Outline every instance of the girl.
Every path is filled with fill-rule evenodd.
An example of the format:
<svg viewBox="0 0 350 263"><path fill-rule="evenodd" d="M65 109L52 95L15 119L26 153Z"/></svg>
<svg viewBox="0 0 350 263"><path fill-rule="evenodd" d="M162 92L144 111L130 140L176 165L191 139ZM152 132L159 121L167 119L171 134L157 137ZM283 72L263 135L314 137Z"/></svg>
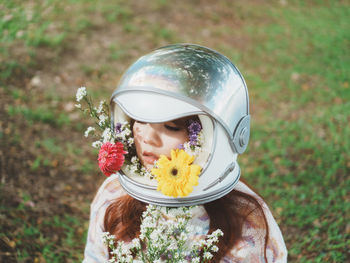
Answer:
<svg viewBox="0 0 350 263"><path fill-rule="evenodd" d="M108 177L99 190L91 206L91 216L84 262L105 262L110 257L107 247L102 240L103 231L115 235L115 240L129 242L140 234L141 215L145 210L148 203L167 207L194 206L189 224L197 230L188 236L188 240L199 240L219 227L225 235L219 239L218 250L210 262L286 262L287 253L281 233L270 211L264 201L243 182L239 180L240 171L236 155L243 153L248 143L250 118L247 88L242 76L237 69L227 58L212 50L196 45L181 44L161 48L139 59L125 73L112 97L111 103L114 132L118 141L123 143L127 152L122 170ZM164 214L163 218L168 219L168 215Z"/></svg>

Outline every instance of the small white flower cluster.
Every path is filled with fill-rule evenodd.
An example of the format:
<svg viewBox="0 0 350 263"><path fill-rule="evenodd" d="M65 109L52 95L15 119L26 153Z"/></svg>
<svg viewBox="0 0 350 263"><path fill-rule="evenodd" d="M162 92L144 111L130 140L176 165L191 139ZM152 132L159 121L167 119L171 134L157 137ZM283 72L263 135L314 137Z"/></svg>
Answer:
<svg viewBox="0 0 350 263"><path fill-rule="evenodd" d="M92 143L92 146L95 148L100 148L102 145L103 144L108 142L113 143L115 143L115 141L119 141L121 140L116 139L117 135L116 137L115 132L113 132L111 128L108 127L104 129L101 136L101 140L96 141ZM102 117L103 118L99 120L103 120L104 117ZM123 141L120 141L124 144L125 145ZM100 117L103 116L104 115L100 115ZM104 121L106 120L105 118Z"/></svg>
<svg viewBox="0 0 350 263"><path fill-rule="evenodd" d="M82 87L78 89L76 95L76 101L79 102L87 95L87 92L85 87Z"/></svg>
<svg viewBox="0 0 350 263"><path fill-rule="evenodd" d="M109 118L109 117L103 114L102 114L98 116L99 120L98 126L99 124L99 126L103 126Z"/></svg>
<svg viewBox="0 0 350 263"><path fill-rule="evenodd" d="M96 141L92 143L92 147L97 149L101 148L102 144L102 142L100 141Z"/></svg>
<svg viewBox="0 0 350 263"><path fill-rule="evenodd" d="M113 133L112 135L112 130L109 128L107 128L103 131L102 136L103 143L109 142L113 143L114 142Z"/></svg>
<svg viewBox="0 0 350 263"><path fill-rule="evenodd" d="M94 109L98 114L102 113L103 109L104 106L107 105L105 101L103 99L102 102L101 100L98 108L94 107Z"/></svg>
<svg viewBox="0 0 350 263"><path fill-rule="evenodd" d="M127 245L122 241L118 241L117 246L118 247L114 249L110 252L113 256L110 260L109 262L114 263L114 262L129 263L133 262L133 258L132 253L129 249ZM118 261L116 260L117 258L118 260Z"/></svg>
<svg viewBox="0 0 350 263"><path fill-rule="evenodd" d="M102 135L99 131L98 135L94 127L88 127L84 134L85 137L88 137L90 133L93 133L94 137L102 136L100 139L92 143L92 147L96 148L100 148L103 143L109 142L113 143L115 142L114 138L113 133L110 127L111 127L109 115L109 110L108 106L105 101L101 101L98 108L94 107L91 99L88 95L86 87L82 87L77 90L76 95L76 101L79 102L83 101L88 107L85 109L83 109L81 104L76 104L75 106L80 109L83 113L88 114L95 119L96 125L102 133Z"/></svg>
<svg viewBox="0 0 350 263"><path fill-rule="evenodd" d="M124 123L119 123L120 126L118 131L116 128L115 133L115 139L121 142L126 146L131 147L133 147L134 141L133 137L132 139L132 134L130 126L131 125L127 122L122 122Z"/></svg>
<svg viewBox="0 0 350 263"><path fill-rule="evenodd" d="M115 237L114 235L110 235L110 233L108 232L103 232L102 234L102 238L103 242L109 246L113 246L114 245L114 241Z"/></svg>
<svg viewBox="0 0 350 263"><path fill-rule="evenodd" d="M149 179L151 180L154 179L154 175L144 167L142 166L138 157L137 156L133 156L130 161L131 163L126 165L126 169L130 170L128 171L134 174L139 174L139 175Z"/></svg>
<svg viewBox="0 0 350 263"><path fill-rule="evenodd" d="M93 133L95 130L95 128L93 127L88 127L84 134L85 137L88 137L91 132Z"/></svg>
<svg viewBox="0 0 350 263"><path fill-rule="evenodd" d="M203 251L203 256L204 260L209 260L214 257L212 253L218 252L219 248L215 245L219 240L219 236L223 236L223 232L219 229L217 229L217 230L207 236L205 240L201 240L194 245L195 247L197 246L200 250L200 247Z"/></svg>
<svg viewBox="0 0 350 263"><path fill-rule="evenodd" d="M122 242L118 242L116 247L109 241L115 238L104 234L104 243L108 245L112 252L111 253L112 258L109 262L201 262L209 262L213 256L212 252L218 252L218 247L214 244L218 242L218 237L223 235L222 230L217 230L211 234L206 236L205 240L197 241L191 241L188 237L193 234L193 230L188 223L192 217L193 211L197 207L188 207L172 208L160 207L152 205L148 205L146 210L142 216L142 222L140 228L140 236L132 240L129 248Z"/></svg>
<svg viewBox="0 0 350 263"><path fill-rule="evenodd" d="M108 245L111 250L111 255L113 255L111 259L107 261L110 263L118 263L116 262L129 263L134 262L133 260L132 253L129 249L127 245L122 241L118 241L117 246L118 247L115 247L114 242L115 236L111 235L107 232L103 232L102 235L102 239L104 243Z"/></svg>

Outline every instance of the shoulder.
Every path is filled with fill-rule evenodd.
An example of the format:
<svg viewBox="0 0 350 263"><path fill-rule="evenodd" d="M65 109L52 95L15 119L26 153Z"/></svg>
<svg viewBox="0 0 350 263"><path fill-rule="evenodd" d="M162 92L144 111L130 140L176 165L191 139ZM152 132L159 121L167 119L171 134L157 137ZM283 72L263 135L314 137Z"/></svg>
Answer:
<svg viewBox="0 0 350 263"><path fill-rule="evenodd" d="M255 262L265 262L263 257L264 253L266 230L264 226L259 222L262 216L265 216L268 228L268 238L267 242L266 255L268 262L287 262L287 251L281 231L269 208L263 199L243 182L239 181L235 189L236 190L249 195L255 198L263 209L263 215L254 210L247 217L243 224L242 233L242 238L233 248L230 254L235 258L235 262L246 262L247 257ZM238 258L244 258L244 261L239 261Z"/></svg>
<svg viewBox="0 0 350 263"><path fill-rule="evenodd" d="M248 194L254 197L260 202L264 202L262 198L255 192L249 187L248 186L248 185L241 181L239 181L235 187L234 189L241 192Z"/></svg>
<svg viewBox="0 0 350 263"><path fill-rule="evenodd" d="M108 258L108 252L107 248L103 242L101 237L104 231L104 222L105 212L109 205L116 199L125 194L124 190L122 188L119 183L117 173L107 178L102 184L98 190L96 196L91 204L90 219L87 241L85 249L84 258L84 263L91 262L105 262Z"/></svg>
<svg viewBox="0 0 350 263"><path fill-rule="evenodd" d="M92 210L101 208L108 205L121 196L126 194L122 187L121 186L118 180L118 176L117 174L113 174L104 181L98 190L96 195L92 203L91 204L91 208Z"/></svg>

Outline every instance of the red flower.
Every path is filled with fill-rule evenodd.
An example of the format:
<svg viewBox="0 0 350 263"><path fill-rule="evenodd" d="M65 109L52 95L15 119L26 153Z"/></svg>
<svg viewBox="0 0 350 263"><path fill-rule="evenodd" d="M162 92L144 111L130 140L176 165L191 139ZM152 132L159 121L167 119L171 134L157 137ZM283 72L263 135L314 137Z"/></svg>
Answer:
<svg viewBox="0 0 350 263"><path fill-rule="evenodd" d="M117 142L113 144L109 142L106 143L102 145L98 156L99 166L102 172L107 176L109 176L114 173L118 171L119 171L123 164L125 159L123 155L127 153L128 152L124 151L123 145L121 142Z"/></svg>

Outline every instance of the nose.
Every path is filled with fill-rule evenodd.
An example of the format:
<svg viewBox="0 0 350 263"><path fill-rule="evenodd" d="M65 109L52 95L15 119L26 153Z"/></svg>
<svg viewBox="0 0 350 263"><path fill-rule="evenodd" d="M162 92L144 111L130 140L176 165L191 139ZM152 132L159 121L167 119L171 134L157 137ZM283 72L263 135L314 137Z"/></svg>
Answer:
<svg viewBox="0 0 350 263"><path fill-rule="evenodd" d="M158 147L161 146L162 142L160 137L158 133L158 130L155 124L153 124L147 123L147 127L144 131L143 141L147 144Z"/></svg>

